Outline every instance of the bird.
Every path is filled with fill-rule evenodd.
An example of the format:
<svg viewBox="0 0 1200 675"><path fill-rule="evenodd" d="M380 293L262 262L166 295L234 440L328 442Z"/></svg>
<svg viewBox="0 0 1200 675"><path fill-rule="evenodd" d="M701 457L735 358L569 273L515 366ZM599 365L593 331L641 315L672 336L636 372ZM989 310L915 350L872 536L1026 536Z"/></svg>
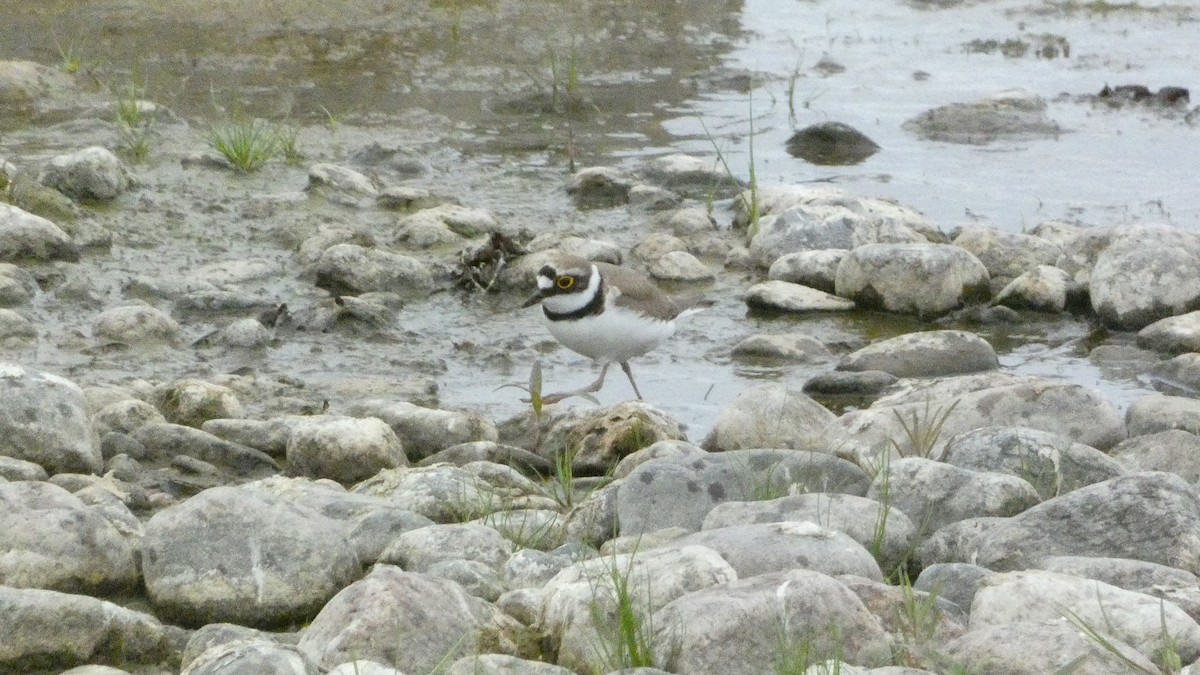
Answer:
<svg viewBox="0 0 1200 675"><path fill-rule="evenodd" d="M637 398L643 400L629 365L629 359L648 353L674 334L676 319L701 309L688 302L667 294L641 273L609 263L591 261L578 256L560 255L546 263L536 275L537 290L523 303L522 309L540 303L551 334L561 345L600 364L600 374L593 383L574 391L541 397L544 403L552 403L570 397L599 391L603 386L609 365L617 362L627 376Z"/></svg>

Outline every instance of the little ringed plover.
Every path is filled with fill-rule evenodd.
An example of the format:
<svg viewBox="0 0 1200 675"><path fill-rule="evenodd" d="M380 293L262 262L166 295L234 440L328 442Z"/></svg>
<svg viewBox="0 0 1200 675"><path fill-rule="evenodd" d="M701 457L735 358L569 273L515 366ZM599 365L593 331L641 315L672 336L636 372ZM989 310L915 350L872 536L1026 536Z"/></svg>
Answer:
<svg viewBox="0 0 1200 675"><path fill-rule="evenodd" d="M571 396L599 391L604 383L608 365L618 363L627 376L638 399L642 398L627 361L650 351L674 334L676 317L698 311L662 291L647 277L637 272L607 263L590 261L580 257L563 255L555 258L541 268L536 277L537 290L521 307L528 307L540 302L551 333L557 341L572 351L592 359L602 367L597 381L578 390L542 397L544 403L553 403Z"/></svg>

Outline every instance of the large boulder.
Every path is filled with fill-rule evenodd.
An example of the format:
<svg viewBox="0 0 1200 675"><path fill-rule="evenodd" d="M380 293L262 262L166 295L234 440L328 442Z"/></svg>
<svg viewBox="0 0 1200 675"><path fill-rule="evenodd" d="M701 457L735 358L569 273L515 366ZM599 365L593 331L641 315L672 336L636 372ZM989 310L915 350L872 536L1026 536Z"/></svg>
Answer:
<svg viewBox="0 0 1200 675"><path fill-rule="evenodd" d="M923 318L935 318L965 305L987 301L991 296L989 275L983 264L966 250L956 246L925 243L905 244L871 244L852 249L839 265L835 282L836 295L855 301L861 307L916 315Z"/></svg>
<svg viewBox="0 0 1200 675"><path fill-rule="evenodd" d="M259 491L217 486L158 513L147 523L143 548L143 569L148 596L159 613L183 624L194 625L223 621L268 628L311 617L337 592L361 574L361 563L339 526L316 511L282 498Z"/></svg>
<svg viewBox="0 0 1200 675"><path fill-rule="evenodd" d="M0 584L0 672L13 674L51 671L56 673L74 665L91 664L115 664L132 670L140 666L152 666L170 658L173 650L165 627L153 616L96 598L38 589L15 589Z"/></svg>
<svg viewBox="0 0 1200 675"><path fill-rule="evenodd" d="M940 235L922 214L914 210L883 199L859 197L836 189L797 186L762 189L759 196L760 214L759 227L750 243L750 253L760 267L767 268L784 255L806 251L830 249L850 249L867 244L884 243L919 243L938 239Z"/></svg>
<svg viewBox="0 0 1200 675"><path fill-rule="evenodd" d="M731 403L719 413L710 432L701 444L705 449L713 452L759 448L824 449L826 431L837 419L833 413L804 393L780 384L767 384L754 387L737 395Z"/></svg>
<svg viewBox="0 0 1200 675"><path fill-rule="evenodd" d="M812 570L794 569L764 574L689 593L669 603L653 614L655 662L670 672L760 675L766 659L780 649L799 649L803 644L812 659L837 658L856 665L879 666L891 663L890 641L880 622L847 586L833 577Z"/></svg>
<svg viewBox="0 0 1200 675"><path fill-rule="evenodd" d="M83 390L73 382L52 374L30 370L13 363L0 362L0 454L37 463L51 473L99 473L103 466L98 437L89 416Z"/></svg>
<svg viewBox="0 0 1200 675"><path fill-rule="evenodd" d="M135 546L99 513L62 488L49 483L17 481L0 484L0 585L22 588L38 588L76 592L118 591L135 587L139 580Z"/></svg>
<svg viewBox="0 0 1200 675"><path fill-rule="evenodd" d="M410 672L432 672L439 663L475 653L483 645L489 645L487 651L520 655L517 645L521 632L515 621L490 604L472 596L455 582L404 571L389 565L377 565L366 577L347 586L328 602L302 633L298 645L300 650L320 666L328 668L353 659L370 659Z"/></svg>
<svg viewBox="0 0 1200 675"><path fill-rule="evenodd" d="M1100 255L1091 273L1089 287L1093 310L1106 325L1124 330L1137 330L1163 318L1200 309L1200 235L1170 227L1139 226L1123 230Z"/></svg>
<svg viewBox="0 0 1200 675"><path fill-rule="evenodd" d="M0 262L18 263L33 262L46 262L58 260L72 262L78 261L80 256L79 248L66 233L51 221L0 201Z"/></svg>

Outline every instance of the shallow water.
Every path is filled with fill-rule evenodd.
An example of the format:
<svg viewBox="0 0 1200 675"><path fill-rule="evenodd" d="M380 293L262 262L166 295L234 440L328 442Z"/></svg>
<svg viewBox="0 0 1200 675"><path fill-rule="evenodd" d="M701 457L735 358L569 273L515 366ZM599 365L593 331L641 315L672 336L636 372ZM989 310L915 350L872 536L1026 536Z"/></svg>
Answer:
<svg viewBox="0 0 1200 675"><path fill-rule="evenodd" d="M79 266L93 288L93 301L58 304L42 297L34 308L41 338L10 356L87 384L222 373L245 366L265 377L295 377L312 397L338 404L366 395L390 395L415 375L437 381L441 405L481 408L499 420L523 409L517 392L496 386L525 379L533 359L544 360L548 389L573 388L594 378L590 363L550 343L535 309L519 311L517 297L479 298L444 292L403 307L394 326L381 333L290 334L266 353L214 354L182 347L149 354L94 349L86 337L95 312L137 294L136 278L171 279L212 262L257 257L276 263L282 274L242 286L267 301L300 306L326 297L295 269L294 247L320 223L343 222L385 234L396 215L304 199L305 170L274 164L252 177L180 166L180 157L204 149L207 124L240 112L294 125L308 159L356 165L355 153L375 143L410 148L431 170L416 178L373 166L383 183L423 186L493 212L505 226L564 229L632 246L647 216L622 209L578 211L562 190L571 162L636 167L650 157L681 151L713 158L717 148L743 178L752 164L759 184L825 181L863 195L887 196L925 212L943 231L971 222L1015 232L1052 218L1094 225L1159 222L1200 229L1194 178L1200 174L1200 132L1178 115L1137 107L1113 110L1080 99L1108 84L1194 85L1198 11L1184 5L1142 3L1100 13L1069 3L1006 0L932 8L934 3L751 0L747 2L347 2L316 9L304 2L19 2L1 1L0 58L26 58L53 65L75 56L97 102L130 80L189 124L161 129L146 163L134 168L144 183L97 216L116 235L112 252L91 252ZM729 348L754 332L807 331L844 352L873 339L923 327L910 319L867 314L844 316L766 316L747 312L739 294L758 278L726 271L707 292L717 306L682 322L676 338L632 366L644 394L701 438L717 412L753 383L776 380L797 387L830 364L774 367L731 361ZM1149 390L1136 374L1089 363L1090 326L1077 320L1033 317L1017 327L976 329L994 344L1006 369L1100 386L1119 407ZM971 146L919 140L900 124L933 106L974 100L1020 86L1049 100L1048 115L1068 131L1055 138ZM120 144L110 125L70 113L0 119L0 154L26 164L90 143ZM795 129L829 119L853 125L883 148L857 167L817 167L787 155L783 144ZM1045 34L1062 35L1070 45L1070 57L1044 58L968 52L970 41ZM229 316L178 315L190 341L229 321ZM599 400L610 404L632 395L624 376L614 370Z"/></svg>

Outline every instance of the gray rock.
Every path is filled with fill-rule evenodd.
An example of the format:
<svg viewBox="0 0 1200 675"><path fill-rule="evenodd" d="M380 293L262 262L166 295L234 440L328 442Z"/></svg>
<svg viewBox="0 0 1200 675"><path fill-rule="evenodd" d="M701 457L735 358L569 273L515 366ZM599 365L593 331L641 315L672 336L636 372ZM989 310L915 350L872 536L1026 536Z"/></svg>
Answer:
<svg viewBox="0 0 1200 675"><path fill-rule="evenodd" d="M454 445L477 441L496 441L499 437L494 423L480 414L472 412L431 409L400 401L370 399L352 403L347 406L347 413L355 416L379 418L391 427L400 441L408 458L413 461L418 461Z"/></svg>
<svg viewBox="0 0 1200 675"><path fill-rule="evenodd" d="M479 561L459 559L450 559L434 563L423 572L431 577L455 582L471 595L493 604L506 590L498 571Z"/></svg>
<svg viewBox="0 0 1200 675"><path fill-rule="evenodd" d="M1055 220L1050 220L1039 223L1029 230L1028 234L1045 239L1062 247L1084 232L1086 228L1076 224Z"/></svg>
<svg viewBox="0 0 1200 675"><path fill-rule="evenodd" d="M869 464L878 462L881 453L941 457L947 440L960 433L987 426L1020 426L1061 434L1077 442L1102 450L1111 447L1125 438L1125 426L1119 413L1105 395L1095 389L1049 380L1015 381L1011 378L1001 377L991 383L997 385L971 391L975 383L990 380L968 379L962 390L953 389L955 377L944 381L949 386L929 391L934 397L907 402L903 399L877 400L869 409L848 412L839 419L840 432L830 431L832 444L838 444L839 452ZM915 438L904 427L917 432ZM926 448L922 437L930 443ZM938 434L931 433L936 426Z"/></svg>
<svg viewBox="0 0 1200 675"><path fill-rule="evenodd" d="M37 329L31 321L22 313L6 308L0 308L0 343L12 346L37 339Z"/></svg>
<svg viewBox="0 0 1200 675"><path fill-rule="evenodd" d="M566 189L573 197L580 208L607 208L628 203L630 191L634 183L633 177L614 167L586 167L572 174Z"/></svg>
<svg viewBox="0 0 1200 675"><path fill-rule="evenodd" d="M738 394L730 404L719 413L709 434L700 445L710 452L757 448L825 449L827 429L836 422L836 416L807 395L779 384L769 384L758 386Z"/></svg>
<svg viewBox="0 0 1200 675"><path fill-rule="evenodd" d="M1053 265L1061 254L1061 247L1051 241L1027 234L1002 232L990 227L968 225L961 228L952 243L965 249L977 258L987 270L992 283L1002 287L1014 279L1042 265L1046 266Z"/></svg>
<svg viewBox="0 0 1200 675"><path fill-rule="evenodd" d="M181 333L180 325L166 313L154 307L142 303L115 307L102 311L94 320L92 326L92 334L99 340L105 343L115 343L131 345L150 343L176 344L179 340Z"/></svg>
<svg viewBox="0 0 1200 675"><path fill-rule="evenodd" d="M281 458L285 456L293 425L308 416L300 416L299 418L285 417L262 420L217 418L209 419L200 425L201 430L227 441L259 450L272 456Z"/></svg>
<svg viewBox="0 0 1200 675"><path fill-rule="evenodd" d="M1155 664L1130 646L1113 637L1106 637L1116 654L1087 635L1064 617L1051 621L1030 621L975 627L945 646L945 654L968 673L991 673L1001 663L1007 675L1043 675L1067 670L1074 675L1110 675L1129 671L1132 665L1150 674L1157 671Z"/></svg>
<svg viewBox="0 0 1200 675"><path fill-rule="evenodd" d="M1200 437L1193 433L1179 429L1171 429L1164 431L1136 436L1121 442L1110 451L1113 458L1131 471L1162 471L1175 473L1190 483L1200 483Z"/></svg>
<svg viewBox="0 0 1200 675"><path fill-rule="evenodd" d="M557 452L566 447L572 448L573 469L576 475L601 475L627 455L662 440L685 440L685 433L677 421L642 401L630 401L606 407L569 407L554 406L543 410L540 419L534 419L531 411L502 422L498 430L500 442L533 449L549 461L553 461Z"/></svg>
<svg viewBox="0 0 1200 675"><path fill-rule="evenodd" d="M205 422L211 419L228 418L239 418L245 416L245 411L235 392L228 387L197 379L186 378L174 381L158 389L155 396L155 404L168 422L199 428Z"/></svg>
<svg viewBox="0 0 1200 675"><path fill-rule="evenodd" d="M162 461L181 456L192 457L233 471L242 476L278 472L279 466L273 459L259 450L226 441L193 427L167 423L148 423L132 431L131 436L145 446L149 455Z"/></svg>
<svg viewBox="0 0 1200 675"><path fill-rule="evenodd" d="M32 274L23 268L6 262L0 262L0 307L9 307L27 304L34 298L39 289L36 281Z"/></svg>
<svg viewBox="0 0 1200 675"><path fill-rule="evenodd" d="M863 495L869 480L862 470L846 461L828 454L796 450L757 449L722 452L700 457L688 456L670 457L648 461L635 468L621 484L617 497L617 515L623 537L676 525L689 530L698 530L711 510L719 503L776 497L793 492L834 492Z"/></svg>
<svg viewBox="0 0 1200 675"><path fill-rule="evenodd" d="M1015 278L1002 288L996 298L996 303L1013 309L1049 312L1078 311L1087 307L1087 288L1073 280L1068 273L1059 268L1045 265L1038 265Z"/></svg>
<svg viewBox="0 0 1200 675"><path fill-rule="evenodd" d="M975 597L971 611L971 628L1006 625L1020 622L1060 620L1068 612L1083 622L1131 646L1148 658L1159 656L1166 647L1174 648L1184 663L1190 663L1200 656L1200 625L1175 605L1145 594L1125 590L1100 581L1040 570L1026 570L993 575L984 579ZM1170 646L1162 641L1169 635Z"/></svg>
<svg viewBox="0 0 1200 675"><path fill-rule="evenodd" d="M310 166L308 170L308 183L304 190L309 191L317 189L332 189L333 191L355 193L375 197L379 191L367 176L359 172L340 165L328 163L318 163Z"/></svg>
<svg viewBox="0 0 1200 675"><path fill-rule="evenodd" d="M1154 363L1149 369L1155 388L1168 393L1180 395L1194 395L1200 391L1200 353L1185 353L1164 361Z"/></svg>
<svg viewBox="0 0 1200 675"><path fill-rule="evenodd" d="M556 548L566 540L566 517L560 512L558 503L546 496L544 508L512 508L501 510L471 522L484 525L495 530L519 547L527 547L548 550Z"/></svg>
<svg viewBox="0 0 1200 675"><path fill-rule="evenodd" d="M996 369L999 365L995 351L987 341L974 333L954 330L940 330L909 333L877 341L842 358L836 368L847 371L883 371L900 378L909 377L929 377L967 373Z"/></svg>
<svg viewBox="0 0 1200 675"><path fill-rule="evenodd" d="M1126 412L1126 423L1129 435L1133 437L1175 429L1179 429L1192 433L1200 433L1200 400L1185 397L1151 394L1138 399L1129 406Z"/></svg>
<svg viewBox="0 0 1200 675"><path fill-rule="evenodd" d="M875 478L866 496L879 501L887 501L890 506L906 514L922 534L928 534L945 525L969 518L1016 515L1039 503L1040 499L1034 487L1024 480L1008 474L971 471L921 457L906 457L889 461Z"/></svg>
<svg viewBox="0 0 1200 675"><path fill-rule="evenodd" d="M211 647L237 642L270 639L271 634L260 630L228 623L210 623L192 632L181 655L181 667L186 668L199 656Z"/></svg>
<svg viewBox="0 0 1200 675"><path fill-rule="evenodd" d="M463 468L445 465L385 470L353 487L353 493L386 498L393 506L412 511L439 523L460 522L492 513L505 507L511 508L516 496L509 491L501 492L484 478Z"/></svg>
<svg viewBox="0 0 1200 675"><path fill-rule="evenodd" d="M630 260L635 261L643 265L648 265L671 252L688 250L687 242L682 238L666 232L651 231L641 236L637 242L630 250Z"/></svg>
<svg viewBox="0 0 1200 675"><path fill-rule="evenodd" d="M667 216L666 225L673 234L678 237L688 238L711 235L720 229L715 220L707 209L699 207L686 207L677 210Z"/></svg>
<svg viewBox="0 0 1200 675"><path fill-rule="evenodd" d="M1173 473L1144 472L1132 474L1082 488L1045 502L1009 519L988 527L975 538L971 553L980 565L1000 571L1026 568L1049 556L1087 556L1120 557L1168 565L1195 573L1200 569L1200 502L1191 486Z"/></svg>
<svg viewBox="0 0 1200 675"><path fill-rule="evenodd" d="M879 150L881 147L860 131L844 123L832 121L827 121L808 126L795 132L787 141L786 148L789 154L817 165L851 165L860 163Z"/></svg>
<svg viewBox="0 0 1200 675"><path fill-rule="evenodd" d="M841 371L831 371L815 375L804 383L803 392L811 396L858 396L871 397L876 396L898 381L897 377L889 373L878 371L847 372Z"/></svg>
<svg viewBox="0 0 1200 675"><path fill-rule="evenodd" d="M975 565L975 553L979 542L986 533L1007 523L1010 519L999 517L980 517L960 521L946 525L924 539L917 548L913 557L922 567L936 564L969 562Z"/></svg>
<svg viewBox="0 0 1200 675"><path fill-rule="evenodd" d="M218 487L207 490L181 503L158 512L147 524L143 548L143 570L147 592L158 612L184 624L194 625L222 621L264 627L284 624L313 615L339 590L362 574L359 559L338 525L313 510L279 497L243 488Z"/></svg>
<svg viewBox="0 0 1200 675"><path fill-rule="evenodd" d="M637 599L628 609L633 611L644 626L657 626L651 619L652 614L672 601L705 589L716 589L738 578L733 568L713 550L700 546L675 546L667 548L648 548L635 553L611 554L576 563L564 569L546 584L541 593L541 607L534 627L557 647L558 665L580 671L594 667L598 646L602 653L616 646L615 635L608 627L617 625L618 599L617 581L621 580L630 599ZM604 667L617 668L620 664L610 663Z"/></svg>
<svg viewBox="0 0 1200 675"><path fill-rule="evenodd" d="M798 312L829 311L848 311L855 308L854 302L808 287L784 281L772 280L754 285L744 293L743 300L751 308L768 310Z"/></svg>
<svg viewBox="0 0 1200 675"><path fill-rule="evenodd" d="M367 248L354 244L342 243L333 245L324 250L312 269L316 276L316 285L339 295L355 295L375 291L393 292L408 296L418 296L426 293L433 288L433 275L425 264L412 257L373 248Z"/></svg>
<svg viewBox="0 0 1200 675"><path fill-rule="evenodd" d="M1129 330L1140 329L1160 319L1200 309L1200 235L1169 227L1135 226L1122 231L1098 258L1091 274L1089 289L1093 310L1107 326Z"/></svg>
<svg viewBox="0 0 1200 675"><path fill-rule="evenodd" d="M717 672L733 675L757 675L762 672L764 655L774 653L781 641L789 645L806 644L811 659L833 658L867 666L883 665L891 662L890 640L877 619L851 590L834 578L811 570L793 569L738 580L716 587L692 592L669 603L653 616L655 662L671 672Z"/></svg>
<svg viewBox="0 0 1200 675"><path fill-rule="evenodd" d="M1054 265L1067 272L1075 282L1087 287L1090 283L1091 275L1096 263L1100 256L1109 246L1119 232L1115 227L1081 229L1079 233L1060 244L1063 249L1063 253Z"/></svg>
<svg viewBox="0 0 1200 675"><path fill-rule="evenodd" d="M617 517L619 491L625 480L618 479L589 493L570 510L565 527L567 539L581 542L589 546L598 547L618 535L620 529Z"/></svg>
<svg viewBox="0 0 1200 675"><path fill-rule="evenodd" d="M10 481L46 481L49 477L47 472L41 465L28 461L0 455L0 477Z"/></svg>
<svg viewBox="0 0 1200 675"><path fill-rule="evenodd" d="M450 446L421 460L417 465L426 466L441 463L448 463L461 466L478 461L486 461L501 464L515 468L527 475L544 476L550 475L554 470L553 463L542 457L522 448L498 443L494 441L472 441Z"/></svg>
<svg viewBox="0 0 1200 675"><path fill-rule="evenodd" d="M29 370L17 364L0 361L0 452L9 457L34 462L42 466L51 474L65 472L96 473L103 468L98 437L87 412L83 391L73 382L52 374Z"/></svg>
<svg viewBox="0 0 1200 675"><path fill-rule="evenodd" d="M77 262L80 256L79 248L63 230L49 220L27 212L15 206L0 201L0 262L15 263L60 261Z"/></svg>
<svg viewBox="0 0 1200 675"><path fill-rule="evenodd" d="M849 251L845 249L818 249L786 254L776 259L771 265L768 271L768 279L799 284L829 293L834 293L837 267Z"/></svg>
<svg viewBox="0 0 1200 675"><path fill-rule="evenodd" d="M804 363L818 363L828 361L833 356L826 346L815 338L801 333L790 333L788 334L760 334L746 338L732 348L732 356L736 358L773 360Z"/></svg>
<svg viewBox="0 0 1200 675"><path fill-rule="evenodd" d="M1171 354L1200 352L1200 311L1193 311L1185 314L1163 318L1144 327L1137 334L1137 344L1141 347Z"/></svg>
<svg viewBox="0 0 1200 675"><path fill-rule="evenodd" d="M1065 130L1046 116L1046 101L1034 93L1022 90L1010 90L970 103L954 103L931 109L903 123L902 128L927 140L976 145L984 145L1001 140L1025 140L1057 136Z"/></svg>
<svg viewBox="0 0 1200 675"><path fill-rule="evenodd" d="M642 175L650 182L685 196L698 197L711 194L717 189L722 195L729 185L736 182L711 158L702 158L681 154L672 154L652 158L641 170Z"/></svg>
<svg viewBox="0 0 1200 675"><path fill-rule="evenodd" d="M427 572L433 565L449 560L468 560L482 563L492 570L499 570L513 553L513 544L493 528L478 524L436 524L407 531L396 537L380 557L380 562L397 565L410 572Z"/></svg>
<svg viewBox="0 0 1200 675"><path fill-rule="evenodd" d="M650 212L657 211L663 211L676 208L682 203L682 198L674 192L657 186L639 184L633 186L629 192L629 204L631 209Z"/></svg>
<svg viewBox="0 0 1200 675"><path fill-rule="evenodd" d="M462 658L449 665L444 675L572 675L572 671L555 665L538 661L533 661L502 654L481 654Z"/></svg>
<svg viewBox="0 0 1200 675"><path fill-rule="evenodd" d="M461 246L468 240L478 238L497 229L497 222L490 212L481 208L466 207L454 204L442 204L421 210L400 219L395 226L396 242L415 249L427 249L447 245Z"/></svg>
<svg viewBox="0 0 1200 675"><path fill-rule="evenodd" d="M758 192L759 229L750 244L750 252L759 267L767 268L783 255L802 251L832 249L851 249L864 244L939 241L943 237L920 212L884 199L860 197L831 187L782 186L774 188L760 188ZM741 199L735 200L734 227L744 227L746 223L745 204L750 202L744 194Z"/></svg>
<svg viewBox="0 0 1200 675"><path fill-rule="evenodd" d="M516 653L511 637L519 631L515 621L490 604L470 595L454 582L403 571L393 566L377 565L366 577L346 587L327 603L302 633L298 647L321 667L330 667L352 659L370 659L410 672L429 672L440 662L459 658L477 652L477 644L489 644L495 652Z"/></svg>
<svg viewBox="0 0 1200 675"><path fill-rule="evenodd" d="M76 100L78 95L74 79L60 69L30 61L4 60L0 62L0 104L18 109L29 109L35 106L40 107L65 98Z"/></svg>
<svg viewBox="0 0 1200 675"><path fill-rule="evenodd" d="M120 591L137 585L136 543L131 543L108 521L69 492L50 483L23 482L0 483L0 541L4 542L5 555L0 556L0 584L20 588L39 588L73 592Z"/></svg>
<svg viewBox="0 0 1200 675"><path fill-rule="evenodd" d="M513 553L505 562L502 569L503 581L509 589L519 589L523 588L540 589L554 576L572 563L566 556L533 549L522 549Z"/></svg>
<svg viewBox="0 0 1200 675"><path fill-rule="evenodd" d="M1195 589L1200 586L1200 579L1193 573L1170 566L1137 560L1083 556L1051 556L1040 561L1038 568L1051 572L1100 581L1119 588L1156 596L1164 589L1175 588Z"/></svg>
<svg viewBox="0 0 1200 675"><path fill-rule="evenodd" d="M982 567L966 563L935 563L924 568L913 584L913 588L933 594L952 602L965 611L969 611L978 588L983 580L995 573Z"/></svg>
<svg viewBox="0 0 1200 675"><path fill-rule="evenodd" d="M239 641L213 646L199 655L181 671L180 675L317 675L319 669L297 647L259 638Z"/></svg>
<svg viewBox="0 0 1200 675"><path fill-rule="evenodd" d="M1019 427L983 427L954 436L946 443L946 453L941 461L970 470L1005 473L1024 479L1037 490L1041 499L1048 499L1085 486L1119 476L1125 472L1121 465L1102 452L1054 433Z"/></svg>
<svg viewBox="0 0 1200 675"><path fill-rule="evenodd" d="M406 675L398 670L371 660L357 659L356 660L345 662L329 670L327 675Z"/></svg>
<svg viewBox="0 0 1200 675"><path fill-rule="evenodd" d="M698 282L714 280L716 276L714 271L687 251L678 250L666 253L649 264L647 271L651 277L658 280L688 282Z"/></svg>
<svg viewBox="0 0 1200 675"><path fill-rule="evenodd" d="M54 157L40 172L39 183L54 188L76 200L85 199L112 200L123 192L131 185L129 170L114 153L104 147L94 146L71 153Z"/></svg>
<svg viewBox="0 0 1200 675"><path fill-rule="evenodd" d="M153 665L169 658L172 651L165 628L155 617L95 598L39 589L18 589L0 585L0 616L4 617L0 633L4 637L0 651L0 672L13 673L39 672L52 663L58 669L81 664L105 662L132 666Z"/></svg>
<svg viewBox="0 0 1200 675"><path fill-rule="evenodd" d="M243 485L244 489L260 490L314 510L339 524L364 565L373 564L396 536L404 532L433 524L430 519L393 503L382 497L350 492L329 480L313 481L308 479L274 476Z"/></svg>
<svg viewBox="0 0 1200 675"><path fill-rule="evenodd" d="M986 301L990 297L989 278L986 270L980 262L964 249L950 245L914 244L877 244L862 246L851 250L839 265L835 285L837 295L854 301L861 307L915 315L925 318L935 318L968 304Z"/></svg>
<svg viewBox="0 0 1200 675"><path fill-rule="evenodd" d="M916 529L911 521L903 512L867 498L841 493L809 493L759 501L731 501L718 504L708 513L703 522L702 529L707 530L738 525L777 522L811 522L826 528L843 532L871 552L883 569L891 570L903 562L916 545Z"/></svg>
<svg viewBox="0 0 1200 675"><path fill-rule="evenodd" d="M146 424L167 422L162 413L154 406L139 399L129 398L110 403L96 411L92 417L93 423L101 437L112 432L127 434Z"/></svg>
<svg viewBox="0 0 1200 675"><path fill-rule="evenodd" d="M360 418L322 415L300 420L293 424L286 451L289 472L315 478L328 478L343 483L352 483L368 478L383 469L392 469L409 465L401 442L391 428L380 419L372 417Z"/></svg>

